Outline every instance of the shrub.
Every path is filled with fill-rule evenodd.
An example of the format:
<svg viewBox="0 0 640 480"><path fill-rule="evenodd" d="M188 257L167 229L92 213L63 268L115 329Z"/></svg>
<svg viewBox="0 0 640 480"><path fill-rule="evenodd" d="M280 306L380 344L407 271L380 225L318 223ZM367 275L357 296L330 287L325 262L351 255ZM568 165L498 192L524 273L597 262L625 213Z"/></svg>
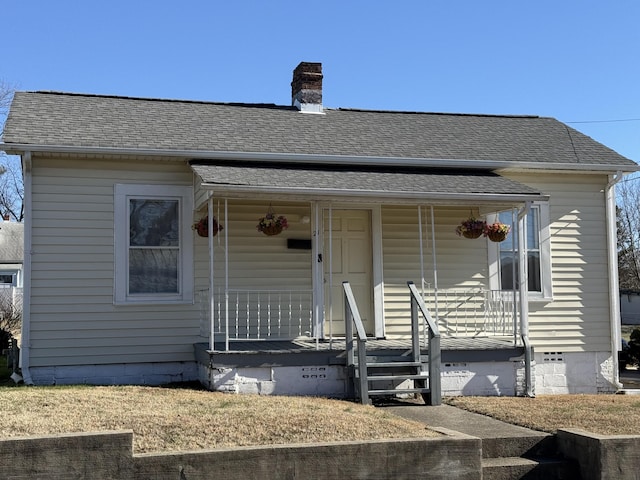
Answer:
<svg viewBox="0 0 640 480"><path fill-rule="evenodd" d="M640 365L640 328L635 328L631 333L630 337L630 341L628 342L627 359L628 357L627 365Z"/></svg>

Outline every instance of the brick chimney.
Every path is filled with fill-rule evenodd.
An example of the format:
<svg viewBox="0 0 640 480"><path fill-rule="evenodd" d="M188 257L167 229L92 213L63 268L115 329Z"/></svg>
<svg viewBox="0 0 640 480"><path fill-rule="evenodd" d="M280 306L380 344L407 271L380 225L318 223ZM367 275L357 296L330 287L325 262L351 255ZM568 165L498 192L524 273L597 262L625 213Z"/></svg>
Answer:
<svg viewBox="0 0 640 480"><path fill-rule="evenodd" d="M323 77L322 72L322 63L302 62L293 70L292 91L292 105L302 112L309 113L322 113L322 81Z"/></svg>

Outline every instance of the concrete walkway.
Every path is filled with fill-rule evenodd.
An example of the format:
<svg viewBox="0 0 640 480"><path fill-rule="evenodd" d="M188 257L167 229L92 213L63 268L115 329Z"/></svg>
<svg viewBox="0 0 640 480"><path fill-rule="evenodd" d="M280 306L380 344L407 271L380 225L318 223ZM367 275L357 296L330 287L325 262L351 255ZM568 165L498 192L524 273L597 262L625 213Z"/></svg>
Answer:
<svg viewBox="0 0 640 480"><path fill-rule="evenodd" d="M443 405L435 407L426 406L422 404L406 402L399 402L379 407L387 409L395 415L423 423L429 426L442 427L462 433L483 439L492 438L545 436L549 434L502 422L483 415L473 413L448 405ZM620 373L620 380L624 387L624 393L631 394L640 394L640 369L630 368Z"/></svg>
<svg viewBox="0 0 640 480"><path fill-rule="evenodd" d="M622 383L625 390L640 390L640 369L630 367L620 372L620 382Z"/></svg>
<svg viewBox="0 0 640 480"><path fill-rule="evenodd" d="M494 438L548 436L548 434L541 432L510 424L482 415L466 411L449 405L429 406L418 404L409 404L380 407L398 416L423 423L428 426L445 428L483 439Z"/></svg>

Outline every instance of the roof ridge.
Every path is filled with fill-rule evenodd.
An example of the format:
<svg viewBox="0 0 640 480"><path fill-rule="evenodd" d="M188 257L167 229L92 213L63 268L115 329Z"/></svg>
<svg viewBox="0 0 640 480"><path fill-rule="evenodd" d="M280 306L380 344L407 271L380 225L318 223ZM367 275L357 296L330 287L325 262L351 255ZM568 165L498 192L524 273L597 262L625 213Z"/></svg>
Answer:
<svg viewBox="0 0 640 480"><path fill-rule="evenodd" d="M97 94L73 92L69 92L50 90L38 90L36 91L19 91L15 93L44 94L51 95L79 97L117 99L151 102L186 103L192 104L215 105L262 108L289 109L298 110L294 107L274 104L275 103L258 103L236 102L221 102L201 100L183 99L158 98L150 97L139 97L122 95L104 94Z"/></svg>
<svg viewBox="0 0 640 480"><path fill-rule="evenodd" d="M17 93L25 93L94 98L120 99L153 102L182 103L238 107L259 108L280 109L298 111L295 107L270 103L226 102L186 99L177 99L150 97L139 97L122 95L68 92L52 90L39 90L35 91L21 91ZM325 111L327 110L351 112L374 113L427 115L442 116L477 117L492 118L519 118L532 119L545 118L537 115L499 114L489 114L469 113L414 111L339 107L325 107Z"/></svg>
<svg viewBox="0 0 640 480"><path fill-rule="evenodd" d="M473 117L486 117L509 118L528 118L532 119L545 118L537 115L517 114L489 114L467 113L437 112L415 111L392 110L376 109L346 108L341 107L334 110L345 111L378 113L403 114L420 114L429 115L450 116Z"/></svg>

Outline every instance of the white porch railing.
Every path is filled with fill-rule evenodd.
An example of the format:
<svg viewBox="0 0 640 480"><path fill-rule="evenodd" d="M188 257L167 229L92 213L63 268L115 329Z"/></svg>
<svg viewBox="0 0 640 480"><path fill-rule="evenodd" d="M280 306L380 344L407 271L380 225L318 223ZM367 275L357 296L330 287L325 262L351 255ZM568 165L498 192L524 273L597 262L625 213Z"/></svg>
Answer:
<svg viewBox="0 0 640 480"><path fill-rule="evenodd" d="M298 290L256 289L228 289L220 288L215 291L213 301L213 326L215 336L221 340L288 340L300 337L314 338L313 293L311 289ZM515 305L512 292L494 291L481 288L440 289L436 292L430 288L424 288L424 303L436 319L442 335L446 337L511 336L515 339L519 339L517 295ZM200 334L204 337L210 337L211 323L209 289L199 290L200 318Z"/></svg>
<svg viewBox="0 0 640 480"><path fill-rule="evenodd" d="M224 336L231 340L286 340L298 337L313 337L313 301L312 290L287 290L267 289L263 290L245 289L228 289L220 288L215 290L213 300L213 322L214 334ZM199 292L199 302L201 306L200 328L202 336L210 336L211 323L209 289L204 289Z"/></svg>
<svg viewBox="0 0 640 480"><path fill-rule="evenodd" d="M437 315L437 320L444 336L467 337L484 335L493 336L518 336L519 332L517 319L518 315L518 305L517 296L514 304L514 293L481 288L463 289L438 289L437 294L432 288L426 288L424 295L425 303L429 309Z"/></svg>

